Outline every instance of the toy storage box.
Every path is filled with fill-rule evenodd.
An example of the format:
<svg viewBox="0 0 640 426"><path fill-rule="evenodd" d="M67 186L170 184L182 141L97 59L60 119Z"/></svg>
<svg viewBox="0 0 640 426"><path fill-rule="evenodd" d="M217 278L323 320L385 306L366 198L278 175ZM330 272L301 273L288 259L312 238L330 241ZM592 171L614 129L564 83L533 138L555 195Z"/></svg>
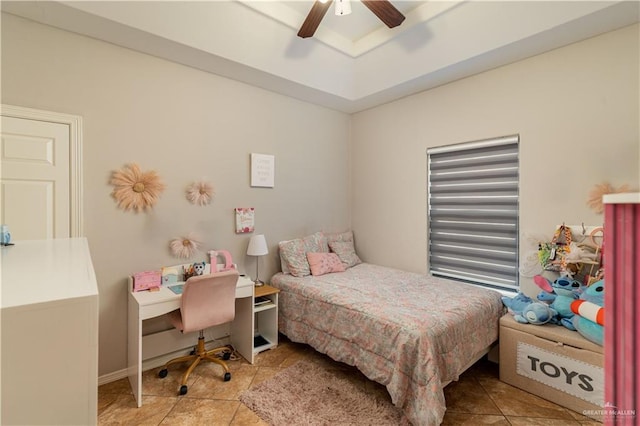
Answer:
<svg viewBox="0 0 640 426"><path fill-rule="evenodd" d="M585 339L578 333L557 325L542 325L520 324L510 315L504 315L500 321L500 380L511 385L577 412L601 421L604 404L604 365L603 348Z"/></svg>

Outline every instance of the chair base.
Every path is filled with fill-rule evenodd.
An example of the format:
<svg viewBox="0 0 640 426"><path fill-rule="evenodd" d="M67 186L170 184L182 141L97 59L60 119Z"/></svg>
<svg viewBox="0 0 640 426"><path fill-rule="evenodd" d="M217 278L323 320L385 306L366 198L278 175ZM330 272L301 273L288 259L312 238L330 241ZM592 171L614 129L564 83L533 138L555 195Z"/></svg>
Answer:
<svg viewBox="0 0 640 426"><path fill-rule="evenodd" d="M218 347L207 351L205 348L205 340L203 331L200 331L196 349L193 354L175 358L167 362L158 374L160 378L166 377L168 367L173 364L187 362L191 363L182 377L179 395L183 395L187 393L187 383L189 376L191 373L201 361L209 361L221 365L225 373L223 377L225 382L231 379L229 368L225 361L217 357L216 354L224 350L228 350L228 346Z"/></svg>

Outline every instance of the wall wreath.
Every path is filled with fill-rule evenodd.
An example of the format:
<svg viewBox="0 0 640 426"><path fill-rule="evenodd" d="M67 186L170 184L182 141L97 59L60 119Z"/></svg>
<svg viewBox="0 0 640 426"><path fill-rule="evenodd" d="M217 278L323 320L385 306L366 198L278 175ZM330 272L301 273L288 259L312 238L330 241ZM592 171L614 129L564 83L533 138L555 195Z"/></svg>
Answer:
<svg viewBox="0 0 640 426"><path fill-rule="evenodd" d="M114 188L111 194L117 202L118 207L125 211L134 210L136 213L150 209L155 205L165 188L158 175L155 171L142 172L140 168L136 163L126 165L121 169L113 172L110 183Z"/></svg>
<svg viewBox="0 0 640 426"><path fill-rule="evenodd" d="M184 237L176 238L170 241L170 246L171 252L174 257L180 258L187 259L193 256L199 250L202 243L192 234L187 235L189 236Z"/></svg>
<svg viewBox="0 0 640 426"><path fill-rule="evenodd" d="M199 182L194 182L187 187L186 194L187 199L190 203L195 205L204 206L211 203L214 193L214 188L212 184L208 182L204 181L197 181Z"/></svg>

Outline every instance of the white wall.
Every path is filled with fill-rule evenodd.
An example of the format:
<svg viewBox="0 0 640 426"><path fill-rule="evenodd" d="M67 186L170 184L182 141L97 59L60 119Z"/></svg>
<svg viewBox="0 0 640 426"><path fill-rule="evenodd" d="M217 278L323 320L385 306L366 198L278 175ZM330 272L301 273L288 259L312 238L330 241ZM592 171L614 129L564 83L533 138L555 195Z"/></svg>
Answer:
<svg viewBox="0 0 640 426"><path fill-rule="evenodd" d="M206 249L229 248L241 271L255 275L255 259L244 256L250 235L234 233L234 207L256 207L256 232L265 234L270 246L270 255L260 261L261 278L268 278L277 270L276 245L279 240L301 236L321 229L344 230L349 226L348 158L349 116L227 79L92 39L2 14L2 103L80 115L84 123L84 226L99 284L100 306L99 374L104 375L126 368L127 274L184 262L171 256L167 247L170 240L192 231L200 234ZM111 172L130 162L137 162L145 170L156 170L168 186L153 212L145 214L126 213L118 209L110 195L112 187L108 184ZM249 155L253 152L276 155L275 189L250 188ZM216 195L212 204L206 207L193 206L187 202L183 192L189 183L205 177L215 185Z"/></svg>
<svg viewBox="0 0 640 426"><path fill-rule="evenodd" d="M358 253L367 261L424 273L427 269L426 179L426 148L512 134L520 134L520 235L547 234L550 239L557 223L601 225L604 219L590 210L586 204L589 191L597 183L608 181L614 185L629 184L637 189L640 185L639 175L639 25L634 25L481 74L353 115L352 120L352 221ZM523 279L523 289L529 293L535 289L530 279ZM522 238L521 257L531 253Z"/></svg>

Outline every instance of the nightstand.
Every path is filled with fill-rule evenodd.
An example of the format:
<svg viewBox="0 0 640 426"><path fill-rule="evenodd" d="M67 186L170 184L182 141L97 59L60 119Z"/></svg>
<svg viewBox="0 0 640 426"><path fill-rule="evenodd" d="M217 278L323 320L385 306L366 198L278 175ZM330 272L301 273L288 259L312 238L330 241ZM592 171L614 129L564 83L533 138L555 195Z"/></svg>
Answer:
<svg viewBox="0 0 640 426"><path fill-rule="evenodd" d="M254 323L254 329L253 338L254 342L253 353L254 355L260 352L276 347L278 343L278 294L280 290L266 284L255 288L253 309Z"/></svg>

